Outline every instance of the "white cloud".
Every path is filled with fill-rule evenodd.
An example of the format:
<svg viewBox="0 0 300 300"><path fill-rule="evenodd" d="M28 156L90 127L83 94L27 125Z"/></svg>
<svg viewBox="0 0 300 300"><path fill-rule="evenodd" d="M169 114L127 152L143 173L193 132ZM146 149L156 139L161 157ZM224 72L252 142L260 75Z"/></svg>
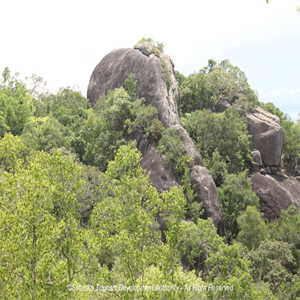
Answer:
<svg viewBox="0 0 300 300"><path fill-rule="evenodd" d="M273 0L268 4L263 0L210 0L187 0L183 2L154 0L150 2L143 2L136 0L120 1L122 0L104 1L88 0L84 1L56 0L49 1L29 0L3 1L0 27L6 29L1 32L0 63L0 73L7 65L14 72L19 72L24 76L30 76L33 72L45 77L51 90L55 92L60 87L77 84L85 96L90 76L94 68L105 55L114 49L131 47L142 37L150 37L165 44L165 50L174 60L176 69L187 75L202 68L210 57L218 61L228 58L248 74L248 70L255 69L252 77L259 78L258 86L264 78L268 81L261 86L262 89L274 89L276 73L268 65L265 56L270 56L270 49L261 46L286 38L299 39L299 31L300 16L295 11L297 0ZM279 66L283 78L298 78L298 72L289 72L288 65L282 58L290 57L295 69L299 69L296 63L299 59L298 43L293 54L287 48L272 60L272 66ZM262 53L263 61L257 61L254 53ZM250 52L240 51L241 46ZM292 83L290 87L295 88L296 84ZM274 86L267 87L268 82ZM257 76L260 72L263 78ZM233 54L232 49L237 49Z"/></svg>
<svg viewBox="0 0 300 300"><path fill-rule="evenodd" d="M300 89L292 89L280 88L279 90L275 90L270 92L265 92L261 89L259 87L255 87L256 90L258 90L259 94L266 98L271 97L277 97L275 98L281 97L287 95L290 97L298 97L299 102L300 100ZM300 103L299 104L300 106Z"/></svg>
<svg viewBox="0 0 300 300"><path fill-rule="evenodd" d="M282 111L288 114L291 118L291 119L295 121L298 117L298 115L300 111L300 89L287 89L282 87L282 88L268 92L266 92L262 89L259 87L254 87L254 89L258 91L259 95L259 100L265 103L270 102L271 102Z"/></svg>

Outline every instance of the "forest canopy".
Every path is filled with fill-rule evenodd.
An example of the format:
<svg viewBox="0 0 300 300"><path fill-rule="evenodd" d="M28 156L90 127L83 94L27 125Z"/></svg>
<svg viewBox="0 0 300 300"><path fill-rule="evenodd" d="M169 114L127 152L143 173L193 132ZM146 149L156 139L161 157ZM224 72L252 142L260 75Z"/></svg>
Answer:
<svg viewBox="0 0 300 300"><path fill-rule="evenodd" d="M188 177L193 161L184 153L182 144L175 130L164 128L159 119L157 109L136 96L136 83L132 73L122 87L109 91L92 108L88 99L75 89L66 86L54 94L47 92L45 80L35 74L23 82L6 67L0 82L0 297L4 299L195 299L201 294L201 299L300 299L300 214L293 205L281 213L281 218L267 223L259 211L259 199L252 190L249 176L249 165L251 140L243 114L257 105L278 116L286 133L286 142L284 150L284 162L294 174L298 170L300 154L300 118L296 123L271 103L260 104L257 94L250 88L245 74L227 60L218 63L210 60L198 73L186 77L176 70L176 79L180 87L182 123L202 156L205 167L209 170L218 189L227 235L220 238L211 219L201 219L203 207L195 199L195 192ZM130 138L131 132L138 132L155 145L164 158L164 163L171 166L182 183L161 194L155 189L141 166L142 156ZM224 97L235 105L219 113L212 112L211 107L216 106L219 99ZM233 93L242 93L247 97L234 104ZM126 287L155 287L147 289L126 289ZM165 219L165 229L161 229L161 218ZM162 51L164 46L159 42L156 46Z"/></svg>

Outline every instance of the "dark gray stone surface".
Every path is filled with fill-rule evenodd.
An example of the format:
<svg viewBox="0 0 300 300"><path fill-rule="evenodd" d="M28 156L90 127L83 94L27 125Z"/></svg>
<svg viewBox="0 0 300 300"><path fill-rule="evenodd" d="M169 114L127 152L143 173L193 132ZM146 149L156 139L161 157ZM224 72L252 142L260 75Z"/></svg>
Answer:
<svg viewBox="0 0 300 300"><path fill-rule="evenodd" d="M255 171L259 171L260 169L259 170L259 166L256 162L252 162L252 169Z"/></svg>
<svg viewBox="0 0 300 300"><path fill-rule="evenodd" d="M281 158L283 148L285 140L285 134L284 129L280 126L280 122L278 117L267 112L258 106L253 113L248 113L246 116L248 124L248 130L250 135L252 135L252 147L260 151L262 160L265 166L279 166Z"/></svg>
<svg viewBox="0 0 300 300"><path fill-rule="evenodd" d="M203 216L205 219L212 218L213 222L217 229L218 234L225 237L225 228L224 224L223 217L221 210L220 202L218 194L217 189L212 178L207 169L201 166L197 165L192 167L190 177L192 186L196 183L196 200L203 203L204 211L205 212Z"/></svg>
<svg viewBox="0 0 300 300"><path fill-rule="evenodd" d="M260 199L260 210L264 213L264 217L270 220L276 218L280 216L280 211L288 208L293 203L299 211L300 207L300 182L294 179L286 179L279 175L267 175L265 176L259 173L255 173L251 175L252 187L253 190L257 195Z"/></svg>
<svg viewBox="0 0 300 300"><path fill-rule="evenodd" d="M260 152L257 150L255 149L251 151L251 154L253 162L257 163L259 166L263 166L263 165Z"/></svg>
<svg viewBox="0 0 300 300"><path fill-rule="evenodd" d="M205 213L205 217L211 217L220 235L225 235L225 231L220 202L216 187L212 178L203 166L202 157L183 127L180 120L179 105L179 89L176 81L174 69L174 63L170 56L166 54L161 54L159 58L149 53L149 44L135 44L135 49L118 49L113 51L104 57L96 67L91 76L87 96L94 105L101 95L106 95L108 91L116 88L120 88L131 73L135 74L134 78L137 83L136 93L138 98L144 97L147 105L151 104L157 108L160 120L166 128L171 127L175 128L184 145L184 152L194 160L194 166L192 169L192 179L195 184L198 192L197 201L203 202ZM163 155L158 153L155 143L146 139L141 135L137 133L133 133L130 138L136 140L138 149L142 152L143 158L141 165L149 176L153 186L160 192L168 190L172 187L180 184L180 178L174 174L173 170L171 165L167 166L163 163ZM170 85L168 89L166 80L161 76L165 71L162 66L160 58L164 61L169 71ZM164 221L160 220L162 228Z"/></svg>

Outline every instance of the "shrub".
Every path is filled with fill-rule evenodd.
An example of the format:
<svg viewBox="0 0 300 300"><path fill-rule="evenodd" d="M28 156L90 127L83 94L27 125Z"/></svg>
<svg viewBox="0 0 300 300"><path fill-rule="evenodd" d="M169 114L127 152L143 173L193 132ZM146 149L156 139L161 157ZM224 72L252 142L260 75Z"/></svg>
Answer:
<svg viewBox="0 0 300 300"><path fill-rule="evenodd" d="M204 160L208 161L213 159L213 153L217 150L223 162L228 161L228 171L237 173L243 170L245 165L245 161L251 158L250 153L251 137L248 133L246 121L240 117L239 112L233 108L225 111L219 114L213 114L210 110L196 111L186 115L183 121L184 126L195 145L202 155ZM214 164L216 164L219 158L215 157L214 160Z"/></svg>
<svg viewBox="0 0 300 300"><path fill-rule="evenodd" d="M236 175L234 174L228 174L225 178L224 182L221 186L217 188L220 199L224 220L226 230L227 240L230 242L237 237L238 231L237 217L245 211L247 206L254 206L259 210L259 199L256 195L252 190L252 185L251 180L248 176L248 172L247 170Z"/></svg>
<svg viewBox="0 0 300 300"><path fill-rule="evenodd" d="M161 51L158 49L154 47L152 48L151 48L149 53L152 54L153 54L159 58L160 58Z"/></svg>
<svg viewBox="0 0 300 300"><path fill-rule="evenodd" d="M182 176L185 170L185 166L190 166L193 162L192 158L184 154L184 145L174 128L167 128L164 132L158 146L158 152L166 155L164 162L166 164L173 162L174 166L173 168L175 173Z"/></svg>
<svg viewBox="0 0 300 300"><path fill-rule="evenodd" d="M260 244L262 240L264 240L269 237L266 224L265 223L260 212L256 207L252 206L247 206L246 211L241 215L237 219L238 226L240 230L239 235L238 233L237 240L240 242L250 250L257 248Z"/></svg>

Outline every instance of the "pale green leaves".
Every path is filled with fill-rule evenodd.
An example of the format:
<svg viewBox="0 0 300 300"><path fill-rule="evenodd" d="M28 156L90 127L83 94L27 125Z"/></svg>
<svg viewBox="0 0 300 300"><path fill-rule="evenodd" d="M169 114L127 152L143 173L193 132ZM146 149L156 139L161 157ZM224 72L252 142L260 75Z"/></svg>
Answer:
<svg viewBox="0 0 300 300"><path fill-rule="evenodd" d="M240 231L237 237L237 241L241 242L244 245L250 250L254 249L258 247L261 241L267 239L269 236L266 225L260 213L256 207L252 206L248 206L245 212L237 218L238 228L239 226Z"/></svg>
<svg viewBox="0 0 300 300"><path fill-rule="evenodd" d="M76 215L77 201L75 197L84 183L80 177L80 167L58 151L51 156L43 152L39 152L26 166L22 159L18 157L26 149L19 139L8 134L1 142L2 150L11 142L12 149L16 150L6 168L12 173L3 172L1 176L0 197L0 249L1 253L0 264L0 288L0 295L7 299L26 298L35 299L56 299L67 298L68 292L66 285L79 276L85 260L84 243L88 231L84 232L78 228L78 222Z"/></svg>
<svg viewBox="0 0 300 300"><path fill-rule="evenodd" d="M180 257L179 253L178 234L180 230L181 221L184 216L185 199L181 190L176 187L171 188L169 192L159 194L155 188L150 185L149 178L140 167L141 155L135 148L133 142L129 145L120 147L114 160L108 164L107 172L103 175L103 183L100 187L103 194L103 200L94 210L91 216L91 225L95 234L94 243L94 254L99 257L102 265L95 274L99 282L114 284L133 285L143 282L154 283L155 279L149 274L154 270L159 266L159 274L173 274L177 268ZM161 234L158 223L158 218L161 213L166 222L168 230L165 234L168 244L162 244L161 239ZM104 265L113 265L111 276L108 280ZM133 297L141 294L134 291L127 296ZM170 283L171 277L166 276L165 281Z"/></svg>
<svg viewBox="0 0 300 300"><path fill-rule="evenodd" d="M11 133L7 133L4 138L0 140L0 168L4 171L10 172L13 173L17 172L24 164L26 160L26 155L28 151L25 146L22 142L18 137L14 137Z"/></svg>

